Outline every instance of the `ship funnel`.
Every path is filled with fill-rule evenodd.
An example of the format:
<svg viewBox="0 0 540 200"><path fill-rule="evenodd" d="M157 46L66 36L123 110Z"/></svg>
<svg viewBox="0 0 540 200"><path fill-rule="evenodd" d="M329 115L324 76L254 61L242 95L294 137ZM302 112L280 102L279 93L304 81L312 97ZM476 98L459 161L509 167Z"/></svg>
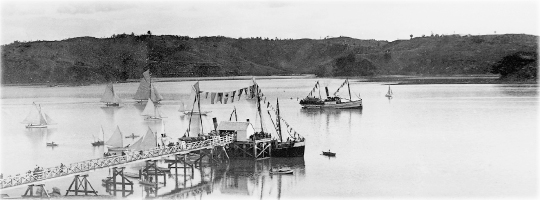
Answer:
<svg viewBox="0 0 540 200"><path fill-rule="evenodd" d="M215 116L213 119L214 130L217 131L218 123L217 124L217 119Z"/></svg>
<svg viewBox="0 0 540 200"><path fill-rule="evenodd" d="M329 96L329 94L328 87L325 87L326 95L328 98Z"/></svg>

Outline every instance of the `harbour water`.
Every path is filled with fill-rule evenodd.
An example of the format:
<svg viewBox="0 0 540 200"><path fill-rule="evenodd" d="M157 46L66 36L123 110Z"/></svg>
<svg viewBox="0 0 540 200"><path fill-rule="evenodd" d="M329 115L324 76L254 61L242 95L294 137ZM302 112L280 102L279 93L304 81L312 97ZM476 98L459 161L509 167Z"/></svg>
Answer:
<svg viewBox="0 0 540 200"><path fill-rule="evenodd" d="M394 99L384 98L388 88L387 83L369 83L350 80L353 99L358 95L363 99L363 110L305 110L299 104L299 100L307 95L317 80L333 92L344 79L268 79L257 81L268 101L274 105L279 97L281 115L299 133L306 138L305 158L287 159L274 158L256 161L247 160L222 163L193 172L207 184L195 181L184 182L182 177L168 176L167 185L158 189L157 195L182 195L190 189L175 189L199 185L189 197L197 199L238 198L284 199L341 197L408 198L494 198L532 198L538 196L538 94L536 85L498 85L478 84L393 85ZM104 147L94 147L90 144L103 126L107 139L118 125L124 134L143 135L148 128L159 132L163 129L160 121L148 122L140 115L145 106L131 100L139 83L119 83L114 85L116 92L125 102L118 108L104 106L99 100L106 84L74 87L2 86L1 119L1 160L0 171L4 176L27 172L38 166L49 167L102 157ZM193 81L180 82L155 82L164 99L159 107L165 116L165 132L174 137L181 137L186 130L189 118L178 112L180 101L187 102ZM220 121L229 119L232 109L236 107L239 121L256 120L254 100L242 100L227 104L202 104L202 110L212 110L209 119L215 117ZM42 108L57 124L45 129L27 129L21 122L30 110L32 102L40 104ZM200 81L202 91L230 91L249 86L249 80ZM89 181L100 194L107 194L100 181L110 173L106 169L89 172ZM70 176L44 182L48 191L53 187L61 188L63 195L74 177ZM288 167L294 170L293 175L269 175L269 168ZM24 195L25 187L6 188L0 193L15 196ZM142 198L150 193L136 183L134 193L128 198ZM135 172L144 162L126 165L126 171ZM324 157L320 152L330 150L337 153L336 157ZM46 147L46 142L59 143L58 147ZM210 130L211 121L207 121L205 129ZM135 140L126 138L124 142L132 144Z"/></svg>

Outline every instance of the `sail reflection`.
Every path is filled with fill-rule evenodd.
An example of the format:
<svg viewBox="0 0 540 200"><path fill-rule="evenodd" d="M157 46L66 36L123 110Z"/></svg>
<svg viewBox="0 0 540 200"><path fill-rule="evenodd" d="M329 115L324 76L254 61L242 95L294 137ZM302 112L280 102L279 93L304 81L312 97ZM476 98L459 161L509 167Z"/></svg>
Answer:
<svg viewBox="0 0 540 200"><path fill-rule="evenodd" d="M114 122L115 120L115 113L119 111L118 110L122 107L101 106L103 107L100 107L101 109L105 114L108 120L109 121Z"/></svg>

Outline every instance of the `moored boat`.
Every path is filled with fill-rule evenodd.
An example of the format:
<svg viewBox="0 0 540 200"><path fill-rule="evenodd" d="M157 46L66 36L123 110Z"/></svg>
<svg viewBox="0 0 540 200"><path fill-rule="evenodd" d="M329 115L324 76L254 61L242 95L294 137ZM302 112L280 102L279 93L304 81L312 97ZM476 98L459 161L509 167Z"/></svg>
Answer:
<svg viewBox="0 0 540 200"><path fill-rule="evenodd" d="M144 180L139 180L139 184L146 186L157 186L158 184L156 183Z"/></svg>
<svg viewBox="0 0 540 200"><path fill-rule="evenodd" d="M293 174L294 172L293 170L289 169L280 169L276 170L270 169L270 174Z"/></svg>
<svg viewBox="0 0 540 200"><path fill-rule="evenodd" d="M298 134L292 135L286 140L288 141L283 141L282 138L281 121L285 121L281 118L280 113L279 104L279 100L277 100L276 107L276 115L277 119L276 119L278 139L272 141L273 143L271 153L272 151L271 157L303 157L305 150L305 139Z"/></svg>
<svg viewBox="0 0 540 200"><path fill-rule="evenodd" d="M90 143L94 146L99 146L104 145L104 139L97 138L97 141L96 138L94 135L92 135L94 139L94 142ZM104 132L103 127L101 127L100 132L103 138L104 138Z"/></svg>
<svg viewBox="0 0 540 200"><path fill-rule="evenodd" d="M129 172L124 171L123 174L125 176L131 178L140 178L140 177L139 173Z"/></svg>
<svg viewBox="0 0 540 200"><path fill-rule="evenodd" d="M49 146L54 147L59 145L53 141L53 142L48 143L50 142L46 143L46 146Z"/></svg>
<svg viewBox="0 0 540 200"><path fill-rule="evenodd" d="M336 153L334 153L329 150L327 151L322 151L322 154L328 156L330 156L331 157L336 155Z"/></svg>
<svg viewBox="0 0 540 200"><path fill-rule="evenodd" d="M388 91L386 95L385 96L385 97L392 98L393 97L393 93L389 85L388 90Z"/></svg>
<svg viewBox="0 0 540 200"><path fill-rule="evenodd" d="M350 89L350 84L347 78L338 89L334 92L333 96L330 96L327 87L325 87L326 95L326 99L322 99L320 96L320 86L318 81L315 86L305 99L301 99L300 103L303 108L324 108L347 109L357 109L363 107L362 100L359 96L357 100L352 100ZM347 85L348 89L349 99L337 96L336 95L343 86ZM313 93L315 89L319 89L319 97L314 97Z"/></svg>

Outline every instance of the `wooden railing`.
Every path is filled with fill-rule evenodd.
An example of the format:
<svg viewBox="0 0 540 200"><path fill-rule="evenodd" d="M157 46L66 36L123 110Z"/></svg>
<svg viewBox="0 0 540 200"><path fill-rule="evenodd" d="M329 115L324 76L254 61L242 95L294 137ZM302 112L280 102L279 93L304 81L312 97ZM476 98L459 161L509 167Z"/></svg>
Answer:
<svg viewBox="0 0 540 200"><path fill-rule="evenodd" d="M211 148L215 146L222 146L233 142L233 136L213 136L212 138L201 141L184 143L182 144L169 147L158 147L142 151L134 151L126 152L126 154L121 156L115 156L93 159L70 164L68 165L45 168L37 172L29 172L22 175L18 174L14 176L10 176L0 179L0 188L6 188L21 185L68 175L78 173L124 164L140 160L178 153L187 153L193 151L207 148Z"/></svg>

